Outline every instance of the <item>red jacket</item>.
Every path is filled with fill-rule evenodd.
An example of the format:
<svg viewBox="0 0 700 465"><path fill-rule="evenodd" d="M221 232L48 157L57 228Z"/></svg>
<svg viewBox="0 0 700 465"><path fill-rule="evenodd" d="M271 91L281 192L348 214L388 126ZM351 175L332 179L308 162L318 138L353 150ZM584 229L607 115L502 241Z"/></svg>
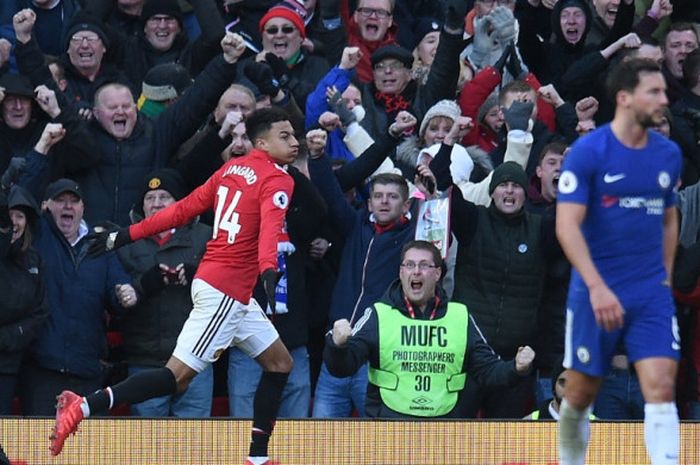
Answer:
<svg viewBox="0 0 700 465"><path fill-rule="evenodd" d="M476 124L480 107L501 82L501 76L497 69L492 66L488 66L476 74L473 79L465 84L460 94L458 101L462 114L472 118L476 125L476 130L469 132L462 142L463 146L477 145L488 153L498 145L497 135L489 128L482 124ZM537 119L543 122L551 133L556 133L556 116L553 106L538 97L537 102L538 115ZM528 73L524 80L536 91L542 86L534 74Z"/></svg>

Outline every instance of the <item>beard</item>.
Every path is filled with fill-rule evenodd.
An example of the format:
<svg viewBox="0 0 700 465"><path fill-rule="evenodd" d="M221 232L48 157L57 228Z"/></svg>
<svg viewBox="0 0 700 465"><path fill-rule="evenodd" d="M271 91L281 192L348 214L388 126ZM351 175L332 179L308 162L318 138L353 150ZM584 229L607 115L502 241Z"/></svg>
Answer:
<svg viewBox="0 0 700 465"><path fill-rule="evenodd" d="M639 112L636 116L637 122L645 129L652 129L657 127L662 124L663 120L663 112L659 113L643 113Z"/></svg>

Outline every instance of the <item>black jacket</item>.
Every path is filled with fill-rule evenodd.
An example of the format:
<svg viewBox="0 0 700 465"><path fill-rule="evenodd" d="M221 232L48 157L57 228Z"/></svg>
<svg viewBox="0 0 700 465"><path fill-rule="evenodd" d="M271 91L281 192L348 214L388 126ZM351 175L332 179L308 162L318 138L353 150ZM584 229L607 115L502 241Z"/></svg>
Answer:
<svg viewBox="0 0 700 465"><path fill-rule="evenodd" d="M70 102L81 108L92 108L95 91L107 83L118 82L129 86L133 94L138 96L140 92L140 83L136 84L130 82L124 73L112 62L109 54L104 55L101 66L94 80L91 81L85 77L74 67L66 52L60 58L64 71L67 87L64 93ZM33 38L25 44L17 42L15 50L17 65L21 73L29 76L34 86L44 84L51 88L58 90L46 63L44 55L39 48L37 41Z"/></svg>
<svg viewBox="0 0 700 465"><path fill-rule="evenodd" d="M327 208L324 200L312 182L296 168L291 166L287 168L294 181L292 199L285 217L289 239L295 248L294 252L286 256L287 284L287 313L273 315L271 319L286 347L292 349L307 345L312 305L308 290L315 284L307 281L312 259L309 255L310 244L316 237L322 237L327 221ZM266 303L264 290L259 280L254 291L257 302Z"/></svg>
<svg viewBox="0 0 700 465"><path fill-rule="evenodd" d="M379 336L378 319L373 305L364 310L364 315L354 329L355 333L351 336L345 346L339 347L334 344L330 332L326 337L326 343L323 356L329 370L334 376L343 377L351 376L368 361L372 367L379 368ZM506 362L501 360L487 343L475 321L470 315L467 328L468 334L463 370L467 375L467 383L476 382L487 387L505 387L516 383L519 377L515 369L514 361ZM367 416L383 418L415 418L393 411L382 403L378 387L369 382L367 390L366 405L365 409ZM408 315L400 282L395 279L380 301L395 308ZM435 317L436 320L444 317L447 311L448 298L440 286L436 290L440 299ZM462 417L459 400L455 407L446 417ZM415 317L428 320L428 315L417 312ZM428 307L434 305L433 301L428 303ZM460 399L465 391L460 392Z"/></svg>
<svg viewBox="0 0 700 465"><path fill-rule="evenodd" d="M31 247L26 251L20 251L21 238L8 248L1 246L9 244L11 231L6 234L0 234L0 247L4 252L0 258L0 330L0 374L18 374L23 355L36 338L49 315L49 309L44 278L45 271L42 260L36 250ZM10 206L26 206L33 208L27 199L24 190L15 188L10 195ZM35 212L33 217L28 219L28 228L35 226L38 219ZM27 214L32 215L28 208Z"/></svg>
<svg viewBox="0 0 700 465"><path fill-rule="evenodd" d="M62 112L54 119L40 109L36 103L32 103L32 117L27 125L21 129L11 129L0 120L0 173L5 172L12 157L26 157L32 152L34 147L39 140L47 123L61 123L66 131L66 136L52 147L47 158L49 165L44 182L44 187L49 180L62 177L66 171L80 170L95 163L97 159L94 141L88 136L87 125L79 118L76 111L57 94L58 101ZM43 190L38 198L43 197Z"/></svg>
<svg viewBox="0 0 700 465"><path fill-rule="evenodd" d="M454 99L456 94L459 71L459 54L464 49L465 43L461 35L450 34L443 31L440 34L440 41L426 84L418 85L412 80L402 94L411 103L409 110L420 122L429 108L439 101L445 99ZM389 117L384 102L375 98L375 90L374 82L360 85L363 105L367 113L361 124L375 141L382 136L393 121ZM416 90L410 91L411 86Z"/></svg>
<svg viewBox="0 0 700 465"><path fill-rule="evenodd" d="M192 3L201 32L200 36L193 40L189 39L184 29L177 35L170 49L166 51L155 50L143 35L143 22L137 35L133 35L128 29L124 30L108 26L108 32L117 48L115 57L131 83L140 89L144 76L154 66L165 63L177 63L185 67L194 78L203 70L207 63L221 51L220 42L225 33L223 20L220 15L213 0L199 0ZM102 10L101 14L105 20L109 11ZM126 16L122 13L122 19Z"/></svg>
<svg viewBox="0 0 700 465"><path fill-rule="evenodd" d="M554 249L553 225L542 221L540 217L523 211L513 216L504 216L493 204L488 208L475 205L463 199L458 189L453 189L451 219L454 233L458 241L458 249L455 267L455 287L453 300L466 304L484 332L485 336L496 352L506 359L514 358L519 346L528 345L535 346L541 336L539 326L542 291L549 253Z"/></svg>
<svg viewBox="0 0 700 465"><path fill-rule="evenodd" d="M174 105L170 106L153 120L140 114L133 132L126 140L117 140L105 131L99 123L93 120L90 126L90 135L96 140L100 161L90 169L72 173L72 177L81 185L85 196L85 219L92 224L107 220L123 226L130 224L129 211L139 199L145 176L154 169L165 166L181 144L191 136L204 121L217 104L219 97L231 82L236 66L226 63L221 55L213 60L198 77L190 89Z"/></svg>
<svg viewBox="0 0 700 465"><path fill-rule="evenodd" d="M161 246L151 238L144 238L118 250L118 256L126 271L132 276L139 298L137 305L124 313L122 325L127 361L135 365L159 367L164 365L171 355L181 329L192 308L190 285L185 286L172 284L165 286L157 266L161 263L173 268L181 263L185 264L186 275L190 284L195 270L205 251L207 242L211 236L211 228L198 223L194 223L178 228L168 242Z"/></svg>

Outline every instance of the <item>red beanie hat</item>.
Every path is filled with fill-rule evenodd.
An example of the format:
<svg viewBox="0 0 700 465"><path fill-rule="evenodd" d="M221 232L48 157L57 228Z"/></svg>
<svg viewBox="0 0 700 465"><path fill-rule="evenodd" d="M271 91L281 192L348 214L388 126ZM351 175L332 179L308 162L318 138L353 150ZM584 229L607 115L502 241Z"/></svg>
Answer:
<svg viewBox="0 0 700 465"><path fill-rule="evenodd" d="M264 29L264 25L273 18L280 17L288 20L295 26L300 33L302 39L306 38L304 18L306 14L304 7L293 0L289 1L289 0L278 4L268 10L268 11L261 19L259 23L259 28L261 35Z"/></svg>

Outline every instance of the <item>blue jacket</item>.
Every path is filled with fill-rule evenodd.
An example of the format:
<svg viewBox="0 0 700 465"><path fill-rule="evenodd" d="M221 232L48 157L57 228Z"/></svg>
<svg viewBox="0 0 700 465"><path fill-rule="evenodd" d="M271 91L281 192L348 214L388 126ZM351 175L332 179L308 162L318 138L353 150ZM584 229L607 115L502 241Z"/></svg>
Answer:
<svg viewBox="0 0 700 465"><path fill-rule="evenodd" d="M331 323L342 318L348 319L351 323L364 313L364 309L378 301L397 276L400 263L400 254L404 244L415 238L415 218L399 224L384 232L378 233L366 207L356 212L346 201L331 168L329 159L325 156L318 159L309 161L309 169L311 177L328 204L330 215L336 230L346 232L345 241L337 280L333 292L329 317ZM411 218L418 217L414 213Z"/></svg>
<svg viewBox="0 0 700 465"><path fill-rule="evenodd" d="M107 347L105 321L105 309L120 309L115 292L115 284L132 283L115 254L111 253L95 258L87 258L87 241L84 237L72 248L57 227L49 212L42 215L39 233L35 245L47 267L46 279L50 313L49 321L40 333L31 355L36 363L44 368L87 378L99 377L103 371L100 361L105 357Z"/></svg>
<svg viewBox="0 0 700 465"><path fill-rule="evenodd" d="M350 70L342 70L336 65L320 80L316 87L308 96L306 101L305 122L305 131L318 126L318 120L322 113L330 110L326 100L326 88L335 86L340 93L344 92L350 84L350 80L354 71ZM336 129L329 133L326 148L326 153L333 159L339 159L351 161L355 158L343 141L344 134L340 129Z"/></svg>

